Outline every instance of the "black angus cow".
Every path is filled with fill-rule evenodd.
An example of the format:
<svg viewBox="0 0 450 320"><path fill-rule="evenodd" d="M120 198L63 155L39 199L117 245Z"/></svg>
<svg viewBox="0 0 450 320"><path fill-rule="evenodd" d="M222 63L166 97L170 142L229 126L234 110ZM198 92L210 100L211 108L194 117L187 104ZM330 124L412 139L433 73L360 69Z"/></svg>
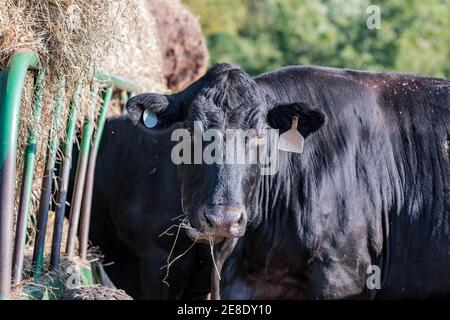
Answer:
<svg viewBox="0 0 450 320"><path fill-rule="evenodd" d="M278 172L273 175L260 175L261 166L254 164L181 164L177 166L178 182L184 207L192 227L191 237L216 239L240 237L232 254L225 264L221 282L222 298L255 299L309 298L314 299L365 298L418 298L449 297L450 291L450 80L401 74L373 73L317 67L288 67L252 78L237 66L222 63L210 69L206 75L183 91L172 95L142 94L131 99L126 106L133 121L142 127L146 109L158 114L158 124L146 133L152 135L175 124L193 133L196 120L203 132L210 128L262 129L272 127L284 132L290 127L293 116L299 116L298 130L306 140L302 154L279 151ZM142 185L140 192L151 194L165 191L140 182L134 177L132 182ZM129 196L128 207L138 206L132 193L122 190ZM143 139L142 133L134 137L130 133L128 141ZM225 149L228 141L224 140L219 146ZM250 140L264 140L259 136L253 136ZM139 157L146 152L144 148L138 152ZM136 177L143 174L136 167ZM121 157L133 157L125 152ZM135 243L143 243L136 236Z"/></svg>
<svg viewBox="0 0 450 320"><path fill-rule="evenodd" d="M177 191L175 166L170 161L171 141L165 132L149 133L133 125L127 116L108 119L105 126L96 164L90 230L90 240L95 246L99 246L104 256L105 271L117 287L123 289L135 299L191 299L205 297L210 289L210 272L211 268L209 251L197 244L194 247L182 228L180 233L177 227L169 227L179 224L183 218L179 192ZM165 267L176 237L176 244L170 257L171 264L168 279Z"/></svg>

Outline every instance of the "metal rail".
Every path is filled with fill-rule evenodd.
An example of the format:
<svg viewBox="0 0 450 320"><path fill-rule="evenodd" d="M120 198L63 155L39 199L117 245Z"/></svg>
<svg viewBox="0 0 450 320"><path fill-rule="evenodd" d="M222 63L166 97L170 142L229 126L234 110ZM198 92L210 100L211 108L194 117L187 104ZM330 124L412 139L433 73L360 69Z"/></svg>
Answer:
<svg viewBox="0 0 450 320"><path fill-rule="evenodd" d="M108 86L117 89L129 92L137 92L141 90L140 86L136 83L127 79L100 71L96 71L95 73L94 71L94 78L101 82L105 83Z"/></svg>
<svg viewBox="0 0 450 320"><path fill-rule="evenodd" d="M65 93L65 77L60 75L58 86L60 87L54 103L54 111L52 127L47 150L47 156L45 165L44 176L42 182L41 193L37 222L36 235L33 256L34 276L35 280L40 278L43 265L46 232L52 192L52 184L55 171L56 155L59 143L59 137L58 135L61 129L61 112L63 105Z"/></svg>
<svg viewBox="0 0 450 320"><path fill-rule="evenodd" d="M55 219L53 231L52 245L51 250L50 265L52 269L58 268L60 262L62 235L66 205L69 182L70 171L72 163L72 153L76 122L78 115L78 111L82 89L82 85L80 81L76 88L75 95L72 102L67 122L65 140L63 150L63 154L61 174L59 184L59 190L56 204Z"/></svg>
<svg viewBox="0 0 450 320"><path fill-rule="evenodd" d="M78 230L80 213L83 197L83 192L86 179L86 174L89 155L91 143L91 139L94 127L94 118L96 105L97 103L99 86L96 82L92 90L91 103L87 118L86 118L83 132L77 168L70 214L69 230L67 240L66 249L66 253L69 259L73 259L75 254L75 241Z"/></svg>
<svg viewBox="0 0 450 320"><path fill-rule="evenodd" d="M25 242L30 212L31 190L33 181L36 158L36 146L38 142L38 125L40 121L45 77L44 69L39 69L39 56L31 50L19 50L11 57L6 68L0 71L0 282L0 299L10 299L11 281L16 284L21 282ZM128 99L141 89L137 84L126 79L99 71L92 73L94 82L89 113L84 125L71 209L69 231L66 250L70 259L75 256L75 239L79 230L80 245L79 249L82 260L86 259L96 158L109 106L114 90L122 91L123 98ZM59 146L58 134L61 127L61 113L65 92L64 76L60 76L59 90L55 99L55 112L46 157L45 169L37 221L37 235L35 241L33 258L34 266L34 277L39 278L42 272L44 253L45 233L47 226L57 150ZM59 267L61 256L62 231L69 184L69 176L72 163L72 149L81 93L83 85L78 83L71 104L67 121L63 152L62 166L59 179L53 233L50 266L55 269ZM26 74L29 69L37 69L33 116L34 125L30 129L24 156L24 165L17 217L17 224L14 244L14 256L12 252L16 167L17 135L21 105L21 98ZM104 96L96 122L94 119L96 111L99 87L105 87Z"/></svg>
<svg viewBox="0 0 450 320"><path fill-rule="evenodd" d="M90 222L92 198L94 179L95 167L99 145L100 145L101 138L103 131L110 102L112 97L113 89L112 87L108 87L104 94L104 98L97 121L97 128L89 156L86 177L81 215L81 220L79 236L79 251L81 259L85 260L86 258L88 243L89 226Z"/></svg>
<svg viewBox="0 0 450 320"><path fill-rule="evenodd" d="M33 113L34 119L34 124L31 126L24 157L25 157L24 164L19 205L14 249L13 258L13 283L17 284L21 281L22 277L25 244L30 210L30 204L36 157L38 127L40 122L44 88L45 82L45 72L40 70L37 77L34 101L34 109Z"/></svg>
<svg viewBox="0 0 450 320"><path fill-rule="evenodd" d="M8 299L10 295L11 285L12 253L13 220L14 210L15 180L16 168L16 158L17 136L22 93L27 70L30 68L37 68L39 61L38 55L34 52L30 50L22 50L15 53L10 59L6 68L2 71L1 82L0 107L0 299Z"/></svg>

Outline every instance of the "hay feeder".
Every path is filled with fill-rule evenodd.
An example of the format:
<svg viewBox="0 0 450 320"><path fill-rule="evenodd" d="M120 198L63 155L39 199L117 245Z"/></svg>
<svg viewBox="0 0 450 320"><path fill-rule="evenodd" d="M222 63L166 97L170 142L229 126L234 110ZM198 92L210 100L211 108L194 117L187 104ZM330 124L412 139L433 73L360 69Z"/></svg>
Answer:
<svg viewBox="0 0 450 320"><path fill-rule="evenodd" d="M39 62L39 55L32 50L22 49L12 55L5 69L0 70L0 299L11 299L11 283L26 299L57 299L66 289L95 284L100 285L109 284L106 277L98 261L88 250L88 237L94 172L97 153L109 106L114 92L119 92L126 100L141 89L132 81L97 71L91 73L89 84L78 83L75 90L67 90L64 76L59 76L58 85L53 102L53 115L51 129L48 137L40 135L36 127L41 115L43 88L46 80L45 73ZM33 119L35 124L29 128L26 147L23 156L23 166L17 213L15 209L17 144L22 95L26 76L31 72L34 80ZM46 138L45 164L39 201L31 267L24 268L25 245L26 239L33 236L29 232L30 211L32 187L35 176L37 145ZM78 160L67 236L63 240L64 214L66 210L69 175L71 164L72 149L76 133L76 125L79 112L82 118L80 154ZM49 262L45 261L45 247L49 215L54 192L56 195L53 231ZM87 112L80 112L82 101L82 91L90 89L90 98L87 104ZM58 150L62 153L60 161L61 169L56 184L52 183L55 179L55 166L58 159ZM102 292L101 296L109 296L108 290L97 289L89 292ZM65 134L60 146L60 130L65 127ZM66 91L75 92L71 98L66 100ZM69 109L67 117L63 117L62 109ZM77 232L79 240L78 250L76 250ZM65 101L69 101L69 108L65 106ZM16 214L16 225L14 229L14 218ZM65 250L61 250L63 245L65 239ZM20 297L16 292L14 297Z"/></svg>

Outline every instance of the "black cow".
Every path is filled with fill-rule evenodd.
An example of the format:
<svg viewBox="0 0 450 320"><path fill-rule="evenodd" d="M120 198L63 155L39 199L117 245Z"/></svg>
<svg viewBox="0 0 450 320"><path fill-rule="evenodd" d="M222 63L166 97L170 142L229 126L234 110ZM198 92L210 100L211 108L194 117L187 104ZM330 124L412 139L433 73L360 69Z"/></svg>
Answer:
<svg viewBox="0 0 450 320"><path fill-rule="evenodd" d="M171 141L165 132L149 133L133 125L126 115L108 120L105 126L97 160L95 174L90 233L90 241L95 245L100 247L105 257L105 269L114 284L125 291L136 299L189 299L205 297L210 289L210 280L211 260L209 250L197 244L193 246L183 229L179 233L177 227L169 227L179 224L183 218L180 197L177 190L175 166L170 162ZM176 244L170 258L170 262L177 258L170 266L168 279L165 266L176 237ZM186 254L178 258L185 250ZM168 229L167 233L162 235Z"/></svg>
<svg viewBox="0 0 450 320"><path fill-rule="evenodd" d="M189 231L190 237L217 241L240 237L234 250L224 267L221 284L223 298L255 299L290 298L334 299L343 298L415 298L448 297L450 292L450 80L399 74L361 72L317 67L288 67L252 78L237 66L222 63L210 69L206 75L183 91L173 95L141 94L131 99L126 106L133 121L143 127L147 109L159 115L156 127L147 130L148 135L174 130L173 124L195 133L195 121L199 121L200 130L233 128L252 129L264 133L269 126L283 132L289 129L294 115L299 117L298 130L306 140L302 154L279 151L278 172L273 175L261 175L261 166L256 164L181 164L177 166L178 182L184 207L193 230ZM133 182L142 186L141 192L165 192L132 178ZM132 193L123 189L129 198L128 207L138 206ZM263 136L250 136L247 142L264 141ZM128 141L144 139L142 133L135 137L130 134ZM220 147L225 149L228 141L221 141ZM376 288L378 275L382 289ZM136 176L143 175L136 166ZM366 284L370 275L372 286ZM146 152L144 148L139 151L140 156ZM124 151L122 157L131 157Z"/></svg>

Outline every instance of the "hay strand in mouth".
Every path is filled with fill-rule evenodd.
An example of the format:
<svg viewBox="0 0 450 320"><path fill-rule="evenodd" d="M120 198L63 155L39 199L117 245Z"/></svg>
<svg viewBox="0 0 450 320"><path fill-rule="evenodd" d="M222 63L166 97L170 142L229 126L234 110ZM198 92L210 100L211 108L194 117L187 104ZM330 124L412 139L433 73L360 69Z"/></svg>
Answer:
<svg viewBox="0 0 450 320"><path fill-rule="evenodd" d="M222 269L226 260L227 260L237 244L238 238L227 238L224 239L220 248L214 252L212 243L211 246L211 251L213 262L217 272L211 272L211 300L220 300L220 285Z"/></svg>
<svg viewBox="0 0 450 320"><path fill-rule="evenodd" d="M184 217L188 215L185 213L182 214L177 216L171 219L171 221L173 221L177 219L181 219L179 218Z"/></svg>
<svg viewBox="0 0 450 320"><path fill-rule="evenodd" d="M177 243L180 231L183 227L182 228L182 224L185 224L185 220L188 218L184 218L182 222L178 225L178 229L166 262L167 264L165 265L160 268L161 270L165 268L166 268L166 274L162 281L162 283L166 284L168 288L170 286L167 280L170 274L170 268L175 261L176 261L188 253L194 246L197 243L198 237L193 242L188 248L188 249L170 261L170 259L174 251L176 244Z"/></svg>
<svg viewBox="0 0 450 320"><path fill-rule="evenodd" d="M186 224L187 218L183 218L182 221L179 217L185 216L186 215L181 215L177 217L176 217L170 220L172 221L177 218L179 218L180 222L179 224L174 224L170 226L157 237L160 238L165 235L172 236L175 234L168 232L174 228L181 228L187 230L192 230L196 231L196 229L192 227L187 223Z"/></svg>
<svg viewBox="0 0 450 320"><path fill-rule="evenodd" d="M211 237L209 237L210 251L213 264L214 268L218 278L218 280L221 280L220 272L219 271L217 265L215 261L214 252L214 245L212 240Z"/></svg>

